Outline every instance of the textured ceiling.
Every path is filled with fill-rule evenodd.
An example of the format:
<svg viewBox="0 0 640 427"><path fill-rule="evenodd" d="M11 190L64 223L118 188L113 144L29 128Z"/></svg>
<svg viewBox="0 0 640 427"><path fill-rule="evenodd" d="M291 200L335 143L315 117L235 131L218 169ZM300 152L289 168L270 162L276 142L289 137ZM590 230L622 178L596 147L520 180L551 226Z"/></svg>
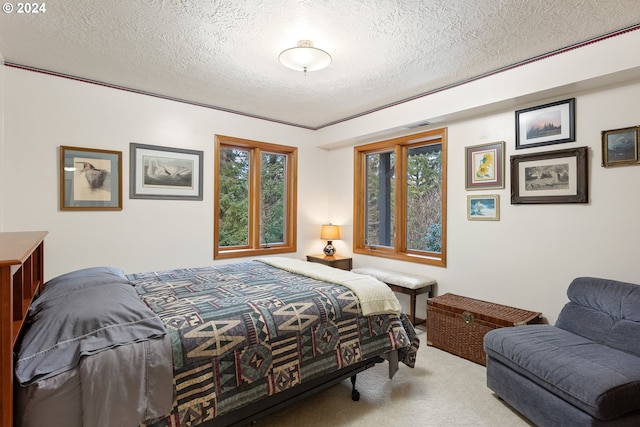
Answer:
<svg viewBox="0 0 640 427"><path fill-rule="evenodd" d="M46 13L35 14L0 13L0 52L8 65L33 68L290 124L316 129L535 58L640 24L640 5L638 0L194 0L46 0ZM295 45L299 39L308 39L334 57L330 68L306 74L283 67L278 61L279 52Z"/></svg>

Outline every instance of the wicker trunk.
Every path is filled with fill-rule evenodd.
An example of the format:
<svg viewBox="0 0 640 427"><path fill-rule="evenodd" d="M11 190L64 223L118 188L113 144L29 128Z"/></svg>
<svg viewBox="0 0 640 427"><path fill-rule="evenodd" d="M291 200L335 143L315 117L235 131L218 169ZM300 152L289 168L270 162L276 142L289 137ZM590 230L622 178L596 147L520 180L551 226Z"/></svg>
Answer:
<svg viewBox="0 0 640 427"><path fill-rule="evenodd" d="M541 319L541 313L529 311L448 293L427 300L427 345L433 346L480 364L486 365L486 356L483 345L484 335L489 331L496 328L539 323Z"/></svg>

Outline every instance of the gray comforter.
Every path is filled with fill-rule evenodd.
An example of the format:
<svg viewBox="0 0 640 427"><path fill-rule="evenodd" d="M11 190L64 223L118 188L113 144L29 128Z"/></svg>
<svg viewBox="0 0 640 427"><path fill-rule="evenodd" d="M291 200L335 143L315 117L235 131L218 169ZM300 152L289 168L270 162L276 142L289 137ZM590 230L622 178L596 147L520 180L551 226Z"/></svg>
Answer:
<svg viewBox="0 0 640 427"><path fill-rule="evenodd" d="M171 344L166 337L120 346L80 359L78 365L67 371L50 378L39 380L26 387L19 387L16 393L16 405L14 416L18 426L29 427L87 427L138 426L142 421L166 415L172 408ZM131 360L131 364L123 365L121 360Z"/></svg>
<svg viewBox="0 0 640 427"><path fill-rule="evenodd" d="M121 270L103 267L74 271L56 278L46 283L42 292L29 309L28 325L20 346L16 363L16 377L20 385L16 393L16 419L19 425L27 427L56 426L136 426L145 420L163 415L170 411L172 404L172 358L171 345L162 322L139 298ZM123 365L122 360L131 361Z"/></svg>

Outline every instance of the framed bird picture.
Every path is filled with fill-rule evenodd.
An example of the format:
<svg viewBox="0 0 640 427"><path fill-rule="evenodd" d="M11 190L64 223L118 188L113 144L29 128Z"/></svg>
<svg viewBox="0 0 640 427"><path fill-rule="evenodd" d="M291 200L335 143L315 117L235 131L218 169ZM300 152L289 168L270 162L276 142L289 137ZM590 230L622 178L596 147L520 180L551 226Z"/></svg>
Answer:
<svg viewBox="0 0 640 427"><path fill-rule="evenodd" d="M60 146L60 210L122 210L122 152L115 151L76 147Z"/></svg>

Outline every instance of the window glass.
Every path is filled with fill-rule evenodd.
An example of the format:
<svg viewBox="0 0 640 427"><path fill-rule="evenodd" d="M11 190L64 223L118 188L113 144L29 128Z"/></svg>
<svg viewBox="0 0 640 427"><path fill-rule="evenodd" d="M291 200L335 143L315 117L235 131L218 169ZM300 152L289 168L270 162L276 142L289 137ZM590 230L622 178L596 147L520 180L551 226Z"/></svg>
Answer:
<svg viewBox="0 0 640 427"><path fill-rule="evenodd" d="M297 148L225 136L216 136L216 161L217 169L215 177L214 210L217 214L214 220L214 258L227 258L290 252L296 252L296 187Z"/></svg>
<svg viewBox="0 0 640 427"><path fill-rule="evenodd" d="M261 214L260 223L260 228L261 242L268 246L275 243L282 244L285 239L285 219L284 215L286 210L286 156L281 154L271 153L262 153L261 177L260 181L261 191L261 199L260 210Z"/></svg>
<svg viewBox="0 0 640 427"><path fill-rule="evenodd" d="M354 210L354 253L392 258L441 266L446 266L446 129L437 129L421 133L355 147Z"/></svg>
<svg viewBox="0 0 640 427"><path fill-rule="evenodd" d="M249 188L250 158L249 151L237 148L223 147L220 151L219 176L219 185L220 189L218 226L219 230L219 243L220 247L241 246L247 246L249 242Z"/></svg>
<svg viewBox="0 0 640 427"><path fill-rule="evenodd" d="M382 246L393 247L394 225L393 221L395 198L394 192L395 184L394 151L387 152L370 154L366 155L366 223L365 227L366 233L366 245Z"/></svg>
<svg viewBox="0 0 640 427"><path fill-rule="evenodd" d="M441 253L442 248L441 241L442 207L442 143L407 149L406 204L406 245L408 250Z"/></svg>

